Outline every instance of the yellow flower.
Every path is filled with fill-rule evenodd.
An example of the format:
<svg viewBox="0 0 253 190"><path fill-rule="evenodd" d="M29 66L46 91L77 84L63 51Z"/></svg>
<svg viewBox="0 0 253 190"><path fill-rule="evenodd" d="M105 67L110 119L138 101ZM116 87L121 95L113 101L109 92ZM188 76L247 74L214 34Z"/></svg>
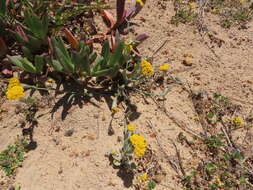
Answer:
<svg viewBox="0 0 253 190"><path fill-rule="evenodd" d="M130 124L127 126L127 130L130 131L135 131L136 130L134 125Z"/></svg>
<svg viewBox="0 0 253 190"><path fill-rule="evenodd" d="M19 79L15 78L10 78L12 79L9 79L8 89L9 89L15 86L19 86L20 84L20 83Z"/></svg>
<svg viewBox="0 0 253 190"><path fill-rule="evenodd" d="M19 85L20 86L13 86L12 88L8 88L7 92L6 93L7 99L12 100L20 99L20 98L24 97L24 91L23 87Z"/></svg>
<svg viewBox="0 0 253 190"><path fill-rule="evenodd" d="M141 63L141 71L143 75L148 77L153 75L154 71L154 70L151 64L145 60L144 59Z"/></svg>
<svg viewBox="0 0 253 190"><path fill-rule="evenodd" d="M126 53L130 53L134 51L132 44L134 42L131 40L129 40L125 42L125 51Z"/></svg>
<svg viewBox="0 0 253 190"><path fill-rule="evenodd" d="M161 71L166 71L171 67L167 64L165 64L159 67L160 72Z"/></svg>
<svg viewBox="0 0 253 190"><path fill-rule="evenodd" d="M240 1L240 5L244 5L245 4L245 0L240 0L239 3Z"/></svg>
<svg viewBox="0 0 253 190"><path fill-rule="evenodd" d="M111 110L112 113L114 114L120 111L120 108L116 107L112 107Z"/></svg>
<svg viewBox="0 0 253 190"><path fill-rule="evenodd" d="M138 181L143 182L147 181L148 180L148 176L147 173L145 173L139 176L138 177Z"/></svg>
<svg viewBox="0 0 253 190"><path fill-rule="evenodd" d="M239 117L235 117L232 121L232 122L235 126L239 126L243 125L243 120Z"/></svg>
<svg viewBox="0 0 253 190"><path fill-rule="evenodd" d="M195 9L197 7L196 3L192 2L193 3L189 3L189 8L191 9Z"/></svg>
<svg viewBox="0 0 253 190"><path fill-rule="evenodd" d="M143 8L144 4L142 0L136 0L136 4L137 3L141 4L139 5L142 6Z"/></svg>
<svg viewBox="0 0 253 190"><path fill-rule="evenodd" d="M147 144L144 137L136 134L134 134L130 137L130 141L134 147L134 154L138 157L140 157L144 155L146 150Z"/></svg>

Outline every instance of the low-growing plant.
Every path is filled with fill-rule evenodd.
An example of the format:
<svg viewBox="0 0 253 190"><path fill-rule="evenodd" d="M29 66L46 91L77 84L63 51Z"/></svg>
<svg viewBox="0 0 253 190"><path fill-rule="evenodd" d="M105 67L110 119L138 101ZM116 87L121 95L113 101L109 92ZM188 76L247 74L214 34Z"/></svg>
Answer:
<svg viewBox="0 0 253 190"><path fill-rule="evenodd" d="M144 137L140 135L136 132L136 126L130 124L125 127L124 131L124 135L122 148L119 152L115 151L112 151L109 156L110 156L113 165L127 173L132 173L134 177L133 180L134 187L137 189L147 189L151 190L155 188L156 184L155 180L156 174L165 175L162 170L156 159L151 159L154 155L150 147L147 143Z"/></svg>
<svg viewBox="0 0 253 190"><path fill-rule="evenodd" d="M47 35L48 31L49 19L47 13L45 13L40 19L34 12L30 11L26 11L24 14L24 25L22 26L17 26L16 30L14 33L17 40L20 45L24 55L26 57L31 61L33 61L34 55L34 54L38 54L43 53L40 51L44 48L41 47L46 44Z"/></svg>
<svg viewBox="0 0 253 190"><path fill-rule="evenodd" d="M18 167L21 167L23 162L25 158L25 150L26 152L25 146L26 148L27 143L25 140L18 138L15 143L14 145L11 145L6 148L8 149L6 149L0 153L0 169L2 169L4 171L7 176L13 175Z"/></svg>

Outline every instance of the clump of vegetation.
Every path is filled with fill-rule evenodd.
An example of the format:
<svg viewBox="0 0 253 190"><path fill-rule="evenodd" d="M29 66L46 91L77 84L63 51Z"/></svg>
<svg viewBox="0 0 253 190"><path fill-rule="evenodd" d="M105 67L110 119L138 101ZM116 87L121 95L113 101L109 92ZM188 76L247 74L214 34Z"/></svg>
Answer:
<svg viewBox="0 0 253 190"><path fill-rule="evenodd" d="M3 151L0 154L0 168L4 171L7 176L13 175L15 172L17 168L22 166L22 162L24 161L25 157L26 148L25 147L27 146L27 142L23 139L18 138L14 144L9 146Z"/></svg>
<svg viewBox="0 0 253 190"><path fill-rule="evenodd" d="M165 175L161 167L156 159L154 159L154 153L151 148L146 141L144 136L140 135L136 132L136 125L130 124L126 126L124 131L123 148L118 152L113 150L109 155L111 159L114 166L127 173L132 173L132 179L134 186L138 189L146 189L150 190L155 188L156 183L159 183L156 178L158 175L163 176Z"/></svg>
<svg viewBox="0 0 253 190"><path fill-rule="evenodd" d="M200 161L194 166L192 165L193 170L188 172L190 174L185 175L181 182L186 189L251 189L253 184L252 164L253 156L246 156L247 144L242 145L238 143L238 139L234 138L234 133L241 128L247 128L247 123L244 123L242 117L239 116L240 106L232 104L228 99L223 96L218 94L214 94L214 97L206 99L202 98L194 99L195 103L195 108L200 119L200 122L205 130L203 139L199 139L195 138L191 141L186 138L181 136L181 143L187 143L194 150L198 150L199 154L192 153L195 159Z"/></svg>
<svg viewBox="0 0 253 190"><path fill-rule="evenodd" d="M174 1L174 4L176 12L175 16L172 17L171 22L173 24L179 25L178 24L182 23L186 24L187 23L191 23L197 18L196 7L197 9L197 4L193 2L184 2L178 0Z"/></svg>
<svg viewBox="0 0 253 190"><path fill-rule="evenodd" d="M232 0L227 1L211 0L213 1L209 1L205 10L211 12L212 14L216 14L220 16L221 18L221 26L226 27L224 28L229 28L234 25L244 25L252 19L253 15L253 10L252 10L250 2L245 0L236 0L232 1Z"/></svg>

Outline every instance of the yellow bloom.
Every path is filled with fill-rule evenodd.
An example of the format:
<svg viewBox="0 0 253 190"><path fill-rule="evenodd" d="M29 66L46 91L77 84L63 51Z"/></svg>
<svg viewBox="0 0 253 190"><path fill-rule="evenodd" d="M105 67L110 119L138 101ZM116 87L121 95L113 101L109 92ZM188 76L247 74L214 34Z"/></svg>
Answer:
<svg viewBox="0 0 253 190"><path fill-rule="evenodd" d="M125 51L126 53L130 53L134 51L132 44L134 42L131 40L129 40L125 42Z"/></svg>
<svg viewBox="0 0 253 190"><path fill-rule="evenodd" d="M142 6L143 8L144 4L142 0L136 0L136 4L137 3L141 4L139 5Z"/></svg>
<svg viewBox="0 0 253 190"><path fill-rule="evenodd" d="M191 9L195 9L197 7L196 3L192 2L193 3L189 3L189 8Z"/></svg>
<svg viewBox="0 0 253 190"><path fill-rule="evenodd" d="M12 88L8 88L7 92L6 93L7 99L12 100L20 99L20 98L24 97L24 91L23 87L19 85L20 86L13 86Z"/></svg>
<svg viewBox="0 0 253 190"><path fill-rule="evenodd" d="M239 117L235 117L232 121L232 122L235 126L239 126L243 125L243 120Z"/></svg>
<svg viewBox="0 0 253 190"><path fill-rule="evenodd" d="M147 144L144 137L136 134L134 134L130 137L130 141L134 147L134 154L139 157L143 156L144 155L146 150Z"/></svg>
<svg viewBox="0 0 253 190"><path fill-rule="evenodd" d="M244 5L245 4L245 0L240 0L239 3L240 1L240 5Z"/></svg>
<svg viewBox="0 0 253 190"><path fill-rule="evenodd" d="M159 67L160 72L161 71L166 71L171 67L167 64L165 64Z"/></svg>
<svg viewBox="0 0 253 190"><path fill-rule="evenodd" d="M135 131L136 130L134 125L130 124L127 126L127 130L130 131Z"/></svg>
<svg viewBox="0 0 253 190"><path fill-rule="evenodd" d="M153 75L154 71L154 70L151 64L145 60L144 59L141 63L141 71L143 75L148 77Z"/></svg>
<svg viewBox="0 0 253 190"><path fill-rule="evenodd" d="M120 108L116 107L112 107L111 110L112 113L114 114L120 111Z"/></svg>
<svg viewBox="0 0 253 190"><path fill-rule="evenodd" d="M20 83L19 79L15 78L10 78L12 79L9 79L8 89L9 89L15 86L19 86L20 84Z"/></svg>
<svg viewBox="0 0 253 190"><path fill-rule="evenodd" d="M139 176L138 177L138 181L143 182L147 181L148 180L148 176L147 173L145 173Z"/></svg>

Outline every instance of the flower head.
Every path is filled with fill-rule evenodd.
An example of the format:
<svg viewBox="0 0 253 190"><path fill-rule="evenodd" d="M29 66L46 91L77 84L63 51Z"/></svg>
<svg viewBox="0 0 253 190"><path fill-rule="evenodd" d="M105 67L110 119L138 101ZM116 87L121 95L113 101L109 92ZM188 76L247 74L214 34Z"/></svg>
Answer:
<svg viewBox="0 0 253 190"><path fill-rule="evenodd" d="M195 9L197 7L196 3L192 2L193 3L189 3L189 8L191 9Z"/></svg>
<svg viewBox="0 0 253 190"><path fill-rule="evenodd" d="M164 64L160 66L159 69L161 71L166 71L171 67L167 64Z"/></svg>
<svg viewBox="0 0 253 190"><path fill-rule="evenodd" d="M138 181L140 182L144 182L148 180L148 175L149 174L145 173L139 176L138 177Z"/></svg>
<svg viewBox="0 0 253 190"><path fill-rule="evenodd" d="M235 126L239 126L243 125L243 120L239 117L235 117L232 121L232 122Z"/></svg>
<svg viewBox="0 0 253 190"><path fill-rule="evenodd" d="M120 111L120 108L116 107L112 107L111 110L112 113L114 114Z"/></svg>
<svg viewBox="0 0 253 190"><path fill-rule="evenodd" d="M130 53L134 51L132 43L134 42L131 40L129 40L125 42L125 50L123 50L127 53Z"/></svg>
<svg viewBox="0 0 253 190"><path fill-rule="evenodd" d="M141 0L136 0L136 4L137 2L142 8L144 6L144 2Z"/></svg>
<svg viewBox="0 0 253 190"><path fill-rule="evenodd" d="M241 0L239 1L240 5L244 5L246 3L245 0Z"/></svg>
<svg viewBox="0 0 253 190"><path fill-rule="evenodd" d="M19 86L20 84L20 82L18 78L12 78L10 79L9 80L8 89L9 89L15 86Z"/></svg>
<svg viewBox="0 0 253 190"><path fill-rule="evenodd" d="M153 67L152 66L148 61L144 60L141 62L141 71L143 75L149 77L153 75L154 71Z"/></svg>
<svg viewBox="0 0 253 190"><path fill-rule="evenodd" d="M130 131L135 131L136 129L136 127L134 125L130 124L127 126L127 130Z"/></svg>
<svg viewBox="0 0 253 190"><path fill-rule="evenodd" d="M13 86L12 88L8 88L7 92L6 93L7 99L12 100L14 100L19 99L24 97L24 90L22 86L18 85L19 86Z"/></svg>
<svg viewBox="0 0 253 190"><path fill-rule="evenodd" d="M130 142L131 142L134 148L134 154L138 157L140 157L144 155L146 151L147 144L144 137L136 134L133 134L130 138Z"/></svg>

